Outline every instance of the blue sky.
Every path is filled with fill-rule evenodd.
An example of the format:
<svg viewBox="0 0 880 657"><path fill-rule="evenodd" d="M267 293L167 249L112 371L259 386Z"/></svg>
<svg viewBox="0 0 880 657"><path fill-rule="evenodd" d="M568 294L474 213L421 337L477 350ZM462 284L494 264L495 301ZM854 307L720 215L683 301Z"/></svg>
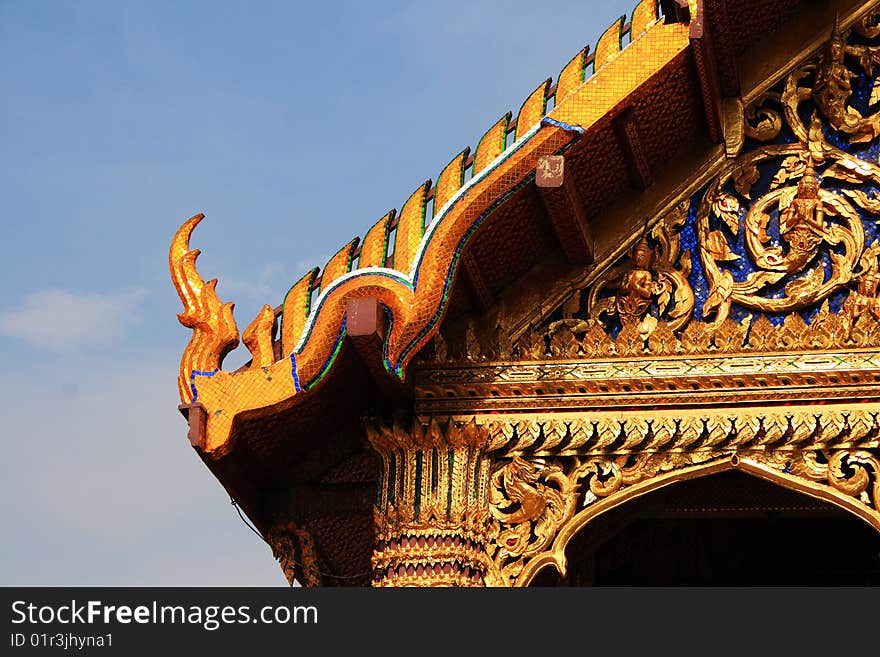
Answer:
<svg viewBox="0 0 880 657"><path fill-rule="evenodd" d="M165 2L0 0L0 219L4 255L0 264L0 434L5 452L0 469L4 538L0 545L0 585L285 585L271 552L239 520L224 490L189 448L176 390L177 365L189 333L175 319L181 308L169 278L166 249L179 224L198 211L208 215L192 237L204 278L219 277L219 297L236 303L236 318L242 330L265 302L277 306L290 284L407 197L508 110L516 113L525 97L546 77L555 77L571 57L637 3L546 0L542 2ZM241 347L225 361L228 370L248 359Z"/></svg>

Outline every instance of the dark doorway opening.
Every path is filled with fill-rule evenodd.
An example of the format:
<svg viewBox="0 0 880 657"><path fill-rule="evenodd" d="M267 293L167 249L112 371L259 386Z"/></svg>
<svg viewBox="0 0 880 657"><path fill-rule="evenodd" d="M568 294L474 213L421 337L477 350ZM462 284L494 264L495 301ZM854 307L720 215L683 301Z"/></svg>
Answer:
<svg viewBox="0 0 880 657"><path fill-rule="evenodd" d="M860 519L832 505L736 471L681 482L649 494L593 519L567 546L568 574L563 578L551 567L540 571L532 585L540 586L880 586L880 534Z"/></svg>

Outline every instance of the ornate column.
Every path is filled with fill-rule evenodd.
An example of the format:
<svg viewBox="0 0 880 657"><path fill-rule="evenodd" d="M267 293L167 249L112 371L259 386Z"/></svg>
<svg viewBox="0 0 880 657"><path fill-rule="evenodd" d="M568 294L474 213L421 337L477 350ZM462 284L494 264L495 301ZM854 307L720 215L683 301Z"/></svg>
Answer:
<svg viewBox="0 0 880 657"><path fill-rule="evenodd" d="M488 434L472 420L466 422L431 417L429 422L395 420L389 425L370 420L364 423L371 446L382 456L383 468L375 509L376 533L373 560L375 586L484 586L490 561L486 552L489 519L488 490L490 458L487 452Z"/></svg>

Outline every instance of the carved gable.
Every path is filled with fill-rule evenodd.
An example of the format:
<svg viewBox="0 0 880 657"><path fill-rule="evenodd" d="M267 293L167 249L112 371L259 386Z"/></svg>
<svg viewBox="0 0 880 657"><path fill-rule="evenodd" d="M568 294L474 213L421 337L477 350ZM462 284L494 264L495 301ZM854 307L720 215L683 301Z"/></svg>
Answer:
<svg viewBox="0 0 880 657"><path fill-rule="evenodd" d="M589 272L586 286L574 288L554 312L537 317L533 307L521 306L527 317L509 318L491 330L476 320L453 340L439 336L435 354L438 360L473 360L603 359L648 356L818 351L875 348L880 346L880 258L878 136L880 132L880 91L874 69L880 61L877 28L864 21L846 33L835 31L820 55L798 67L739 114L742 138L734 157L722 161L696 193L680 200L668 213L646 218L644 228L632 237L626 254Z"/></svg>

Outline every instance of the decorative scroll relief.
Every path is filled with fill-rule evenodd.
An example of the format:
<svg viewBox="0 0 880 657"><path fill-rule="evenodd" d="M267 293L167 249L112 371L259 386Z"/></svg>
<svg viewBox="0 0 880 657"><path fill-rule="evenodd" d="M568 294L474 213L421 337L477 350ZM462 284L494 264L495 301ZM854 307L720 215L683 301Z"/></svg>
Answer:
<svg viewBox="0 0 880 657"><path fill-rule="evenodd" d="M817 62L811 62L795 71L788 77L783 98L786 108L786 119L801 141L805 141L805 129L798 116L798 105L808 99L812 101L835 130L848 136L850 143L868 142L880 135L880 111L865 115L851 104L854 92L852 82L860 70L873 79L868 106L873 106L880 98L880 85L874 74L874 66L880 63L880 47L856 43L849 43L847 32L839 30L836 21L830 38ZM867 39L875 39L880 33L877 28L877 13L867 16L854 26L856 33ZM812 73L812 85L801 86L798 82Z"/></svg>
<svg viewBox="0 0 880 657"><path fill-rule="evenodd" d="M575 501L575 482L580 476L578 468L567 474L556 464L548 464L539 459L528 461L520 457L514 457L512 461L495 472L491 479L490 494L491 513L498 523L499 531L495 539L499 549L498 557L529 556L536 553L552 539L560 523L572 514Z"/></svg>
<svg viewBox="0 0 880 657"><path fill-rule="evenodd" d="M690 251L682 253L678 232L687 218L687 203L682 203L647 232L632 250L630 264L612 270L590 290L587 300L587 313L592 317L603 315L616 315L625 329L630 330L636 328L642 333L651 333L657 325L658 319L664 319L669 331L678 331L690 321L694 307L694 293L688 280L690 272ZM600 294L608 288L617 288L612 296L600 300ZM651 247L648 240L649 233L657 245L656 249ZM681 268L676 268L675 263L681 259ZM574 328L583 328L575 324Z"/></svg>
<svg viewBox="0 0 880 657"><path fill-rule="evenodd" d="M834 405L694 412L682 411L679 417L648 411L591 413L568 416L488 416L481 423L490 437L488 448L494 452L496 464L489 481L489 501L492 520L488 550L494 564L487 574L487 584L499 586L525 585L541 566L552 562L564 573L566 541L590 518L635 496L676 481L750 463L782 474L774 482L827 500L853 512L880 531L880 463L880 404L838 404Z"/></svg>
<svg viewBox="0 0 880 657"><path fill-rule="evenodd" d="M836 404L789 406L778 408L740 408L735 411L677 411L678 415L653 411L596 411L589 414L540 416L488 416L482 423L490 437L488 449L513 456L528 455L547 456L694 450L699 449L799 449L807 447L880 447L880 403L851 404Z"/></svg>
<svg viewBox="0 0 880 657"><path fill-rule="evenodd" d="M550 460L516 457L509 461L502 461L491 480L490 497L494 522L490 536L494 541L492 578L487 578L487 584L494 586L512 586L524 584L524 571L531 560L549 551L561 528L581 510L649 476L693 461L691 454L646 456L631 462L628 456L605 458L558 458Z"/></svg>
<svg viewBox="0 0 880 657"><path fill-rule="evenodd" d="M878 99L873 67L880 61L880 46L849 45L836 26L818 61L809 62L788 75L781 94L766 94L745 114L746 134L760 143L776 139L785 124L796 141L758 147L735 160L721 172L707 189L696 215L699 254L709 292L701 310L713 329L723 325L733 305L764 313L785 313L813 307L842 289L850 289L846 311L852 323L867 311L876 322L878 263L880 244L874 239L866 246L865 222L875 222L874 215L880 209L876 197L880 174L875 157L856 147L880 136L880 112L864 116L855 108L851 81L862 73L872 78L871 104ZM783 105L783 116L766 103ZM845 146L852 154L831 144L833 140ZM734 265L742 259L748 259L746 267ZM761 179L773 174L768 186Z"/></svg>
<svg viewBox="0 0 880 657"><path fill-rule="evenodd" d="M831 502L857 515L880 531L880 459L876 450L753 450L737 450L648 453L582 457L560 457L549 460L533 457L502 460L492 478L491 499L495 542L491 575L486 584L497 586L526 586L541 568L552 564L564 575L566 566L565 550L569 540L595 516L641 494L672 483L733 468L738 468L776 483Z"/></svg>
<svg viewBox="0 0 880 657"><path fill-rule="evenodd" d="M740 158L711 184L697 215L700 255L709 291L703 310L704 317L715 315L709 330L720 326L727 319L733 302L747 309L773 313L801 310L822 301L854 280L871 281L877 277L880 245L875 241L865 250L865 234L861 217L844 195L820 188L811 150L799 145L760 149ZM725 184L734 177L767 161L785 158L773 184L792 175L789 170L802 172L797 185L778 186L754 201L740 221L740 200L724 190ZM831 151L827 159L840 163L839 170L834 163L824 170L824 176L833 176L844 171L852 178L880 183L880 168L858 161L842 152ZM734 272L725 265L742 257L730 245L742 227L746 255L755 265L742 280L735 280ZM817 257L822 252L828 255L831 267L825 268ZM780 293L769 295L767 289L784 284ZM856 293L864 296L871 286L863 284ZM722 220L724 227L714 228L711 217ZM859 202L858 190L846 190ZM750 187L742 182L739 186L746 195ZM866 304L877 305L876 296ZM746 180L756 175L746 172Z"/></svg>

